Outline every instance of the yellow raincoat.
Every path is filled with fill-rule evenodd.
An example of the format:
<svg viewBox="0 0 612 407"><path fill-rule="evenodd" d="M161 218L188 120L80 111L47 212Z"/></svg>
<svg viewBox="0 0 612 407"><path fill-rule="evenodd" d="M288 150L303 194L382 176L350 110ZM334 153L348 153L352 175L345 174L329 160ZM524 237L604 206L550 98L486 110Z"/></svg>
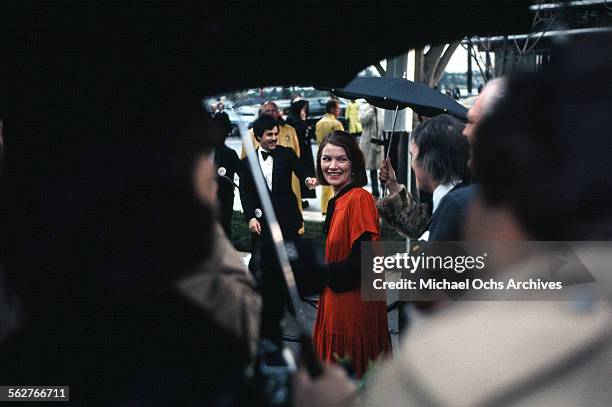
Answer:
<svg viewBox="0 0 612 407"><path fill-rule="evenodd" d="M333 115L328 113L326 114L317 122L315 131L316 135L317 142L319 146L324 137L336 130L344 130L342 123ZM333 189L329 186L322 186L321 205L321 213L326 215L328 202L333 195Z"/></svg>
<svg viewBox="0 0 612 407"><path fill-rule="evenodd" d="M359 111L360 105L356 102L351 102L347 105L345 114L349 122L349 127L348 131L352 134L357 133L362 133L362 127L361 123L359 119Z"/></svg>

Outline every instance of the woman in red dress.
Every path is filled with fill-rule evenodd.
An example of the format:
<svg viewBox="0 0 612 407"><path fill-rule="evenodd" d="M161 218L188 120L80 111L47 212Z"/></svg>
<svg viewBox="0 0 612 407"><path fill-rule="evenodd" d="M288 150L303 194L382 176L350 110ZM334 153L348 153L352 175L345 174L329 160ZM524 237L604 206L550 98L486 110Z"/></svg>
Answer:
<svg viewBox="0 0 612 407"><path fill-rule="evenodd" d="M378 215L374 200L371 194L362 188L367 182L363 155L355 141L347 132L335 131L326 137L320 145L317 158L317 176L321 184L333 186L334 196L330 201L324 228L327 234L325 255L329 268L326 278L326 285L320 299L314 333L315 348L320 358L327 361L335 361L339 358L349 358L353 365L356 377L360 378L365 372L370 362L391 351L385 302L362 302L360 289L361 275L360 269L361 242L380 240L380 228Z"/></svg>

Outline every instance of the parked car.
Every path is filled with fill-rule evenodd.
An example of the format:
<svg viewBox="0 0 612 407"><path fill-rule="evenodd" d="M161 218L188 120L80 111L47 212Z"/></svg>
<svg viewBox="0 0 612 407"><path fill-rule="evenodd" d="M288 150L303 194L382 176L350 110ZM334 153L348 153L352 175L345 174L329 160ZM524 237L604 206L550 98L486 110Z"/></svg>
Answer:
<svg viewBox="0 0 612 407"><path fill-rule="evenodd" d="M280 99L278 100L274 100L274 102L278 107L279 111L282 113L283 117L287 116L289 112L289 108L291 103L291 99Z"/></svg>
<svg viewBox="0 0 612 407"><path fill-rule="evenodd" d="M241 137L242 132L247 130L251 127L251 123L255 120L256 116L250 112L241 113L230 109L226 109L225 111L228 115L231 125L231 131L229 137Z"/></svg>

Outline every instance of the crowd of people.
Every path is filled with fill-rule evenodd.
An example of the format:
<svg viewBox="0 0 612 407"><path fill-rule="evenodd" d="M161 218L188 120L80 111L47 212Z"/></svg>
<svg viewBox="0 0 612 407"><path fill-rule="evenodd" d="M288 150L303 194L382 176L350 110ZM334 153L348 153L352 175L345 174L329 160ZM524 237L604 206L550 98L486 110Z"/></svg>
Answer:
<svg viewBox="0 0 612 407"><path fill-rule="evenodd" d="M351 128L343 131L338 100L331 99L314 130L319 149L315 160L310 152L307 102L294 100L286 122L273 102L266 102L250 133L253 149L245 144L241 158L223 143L230 131L229 119L220 107L213 117L195 105L140 107L126 114L119 135L131 132L147 137L95 146L83 160L100 161L99 150L130 158L107 163L107 169L88 185L66 168L66 183L51 186L66 193L44 203L7 177L2 196L13 196L1 220L15 242L30 250L27 257L5 244L0 279L5 287L0 334L0 383L30 384L56 383L72 385L72 400L83 404L246 405L254 403L245 372L256 356L262 304L259 289L265 266L262 247L273 238L257 183L263 181L285 241L297 241L303 233L302 198L313 198L313 188L322 185L321 208L325 218L325 267L311 276L321 288L313 337L316 356L325 363L321 376L313 378L300 369L293 379L293 406L550 404L567 405L608 405L610 398L609 369L612 358L612 280L604 281L604 298L581 297L572 302L472 302L441 304L421 311L419 324L405 334L398 349L391 350L386 302L364 301L361 295L362 244L380 240L380 217L409 237L423 241L608 240L612 237L612 172L609 167L612 53L591 40L560 49L546 71L493 80L485 87L463 123L446 113L426 119L410 135L410 156L418 188L433 195L431 208L397 182L393 166L381 156L382 111L371 105L351 106ZM236 173L240 176L240 199L252 241L252 258L247 272L229 241ZM381 361L362 394L356 395L355 385L335 363L348 358L355 379L365 376L371 361ZM611 252L597 249L590 254L596 267L608 267ZM31 233L45 233L44 245L34 248L27 245ZM36 212L25 224L13 224L9 215ZM45 184L45 174L32 174L33 185ZM76 187L82 187L82 200L68 198ZM9 160L8 174L25 169ZM378 181L390 191L381 199ZM369 175L373 192L364 190Z"/></svg>
<svg viewBox="0 0 612 407"><path fill-rule="evenodd" d="M324 228L327 271L322 277L323 283L313 335L316 352L320 359L329 362L350 361L350 369L358 379L365 374L370 362L391 355L385 303L363 301L360 297L362 242L380 239L379 217L409 238L424 241L495 240L580 240L607 239L610 235L610 182L610 170L585 165L586 154L577 161L570 154L585 149L572 149L573 134L608 151L605 139L590 123L579 126L564 122L559 115L570 107L574 113L583 112L587 104L591 118L597 104L603 114L607 94L578 93L580 79L566 88L577 91L570 101L560 96L559 85L571 64L568 56L578 51L571 48L558 56L560 61L551 71L494 79L483 88L468 114L466 124L447 114L423 119L410 135L409 148L417 189L414 194L398 183L391 163L382 157L382 149L372 142L380 138L382 123L379 109L365 102L360 109L354 101L348 104L349 131L345 132L339 120L339 103L332 99L327 103L325 116L317 123L316 132L319 151L316 161L316 180L303 176L303 169L296 169L307 189L323 184L322 211L326 216ZM457 385L447 396L443 387L425 396L415 383L403 382L399 371L406 369L402 357L412 354L417 363L413 375L434 372L429 368L419 371L418 362L425 359L413 350L415 339L407 339L394 360L379 374L366 398L369 405L377 404L376 396L386 405L402 404L404 399L420 403L429 398L453 405L452 397L476 404L509 396L499 393L461 392ZM303 374L297 376L297 405L324 405L337 402L342 391L331 390L352 388L342 375L330 367L324 379L313 382ZM467 327L475 321L491 323L501 315L511 319L523 306L502 307L488 304L469 317L463 317L475 307L457 306L448 311ZM596 174L588 182L592 196L568 193L564 183L592 170ZM437 307L446 311L446 305L427 307L428 317L451 335L460 335L461 331L450 322L450 317L438 316ZM530 324L546 318L572 318L548 303L541 307L533 306L539 313ZM592 77L605 84L604 73L610 68L591 60ZM559 96L552 107L542 108L542 94ZM269 146L256 131L255 138L263 152L269 150ZM441 342L424 330L415 333L416 337ZM431 204L420 201L419 190L432 194ZM273 198L275 191L260 158L261 167ZM380 182L390 193L379 199L377 168ZM277 213L285 214L290 204L276 205ZM372 185L371 194L362 188L367 182L368 171ZM609 310L605 309L592 318L609 318ZM284 234L285 239L294 240L298 235L293 230ZM420 346L421 352L438 352L439 348ZM397 385L391 392L383 390L388 382ZM564 168L550 171L563 161ZM241 194L242 200L248 204L250 197ZM355 141L358 135L362 138L359 146ZM599 391L600 382L592 385ZM501 340L500 350L507 344ZM502 391L521 391L509 388Z"/></svg>
<svg viewBox="0 0 612 407"><path fill-rule="evenodd" d="M419 185L434 192L434 208L431 214L396 181L390 164L384 162L380 178L393 190L387 202L378 202L397 227L412 237L433 240L497 241L608 241L612 235L612 171L607 163L612 144L609 137L612 81L612 52L601 47L610 37L569 43L556 53L547 71L520 74L488 83L469 112L466 127L443 115L428 119L413 132L411 140L412 165ZM322 376L314 380L302 371L295 378L294 406L359 405L607 405L612 394L606 378L612 361L612 307L609 245L594 244L581 258L600 279L601 289L597 294L577 289L572 298L564 301L461 301L425 307L413 314L419 322L407 332L392 359L382 364L359 395L340 367L328 366ZM507 252L489 253L505 273L515 273L517 266L535 276L549 270L541 258L511 257L511 244ZM468 140L459 141L461 132ZM469 179L472 185L460 187Z"/></svg>

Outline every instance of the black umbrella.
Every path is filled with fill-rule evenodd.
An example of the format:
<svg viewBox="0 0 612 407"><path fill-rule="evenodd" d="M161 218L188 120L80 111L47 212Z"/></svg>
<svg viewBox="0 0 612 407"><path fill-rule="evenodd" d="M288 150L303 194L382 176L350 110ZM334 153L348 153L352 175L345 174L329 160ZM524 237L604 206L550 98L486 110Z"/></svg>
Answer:
<svg viewBox="0 0 612 407"><path fill-rule="evenodd" d="M331 92L341 97L352 99L363 98L376 107L395 111L393 121L390 146L393 138L398 110L409 107L419 114L430 117L442 113L448 113L466 119L467 109L449 97L421 83L411 81L403 78L381 77L357 77L342 89L331 89ZM387 149L386 157L388 160L389 152Z"/></svg>
<svg viewBox="0 0 612 407"><path fill-rule="evenodd" d="M246 97L241 99L232 105L233 109L234 108L245 106L261 105L262 104L266 101L265 99L259 96L248 96Z"/></svg>
<svg viewBox="0 0 612 407"><path fill-rule="evenodd" d="M467 109L456 101L438 91L420 83L401 78L381 77L357 77L343 88L331 90L338 96L353 99L361 98L365 99L371 104L377 107L389 110L402 109L408 107L420 115L430 117L442 113L448 113L461 118L466 118Z"/></svg>

